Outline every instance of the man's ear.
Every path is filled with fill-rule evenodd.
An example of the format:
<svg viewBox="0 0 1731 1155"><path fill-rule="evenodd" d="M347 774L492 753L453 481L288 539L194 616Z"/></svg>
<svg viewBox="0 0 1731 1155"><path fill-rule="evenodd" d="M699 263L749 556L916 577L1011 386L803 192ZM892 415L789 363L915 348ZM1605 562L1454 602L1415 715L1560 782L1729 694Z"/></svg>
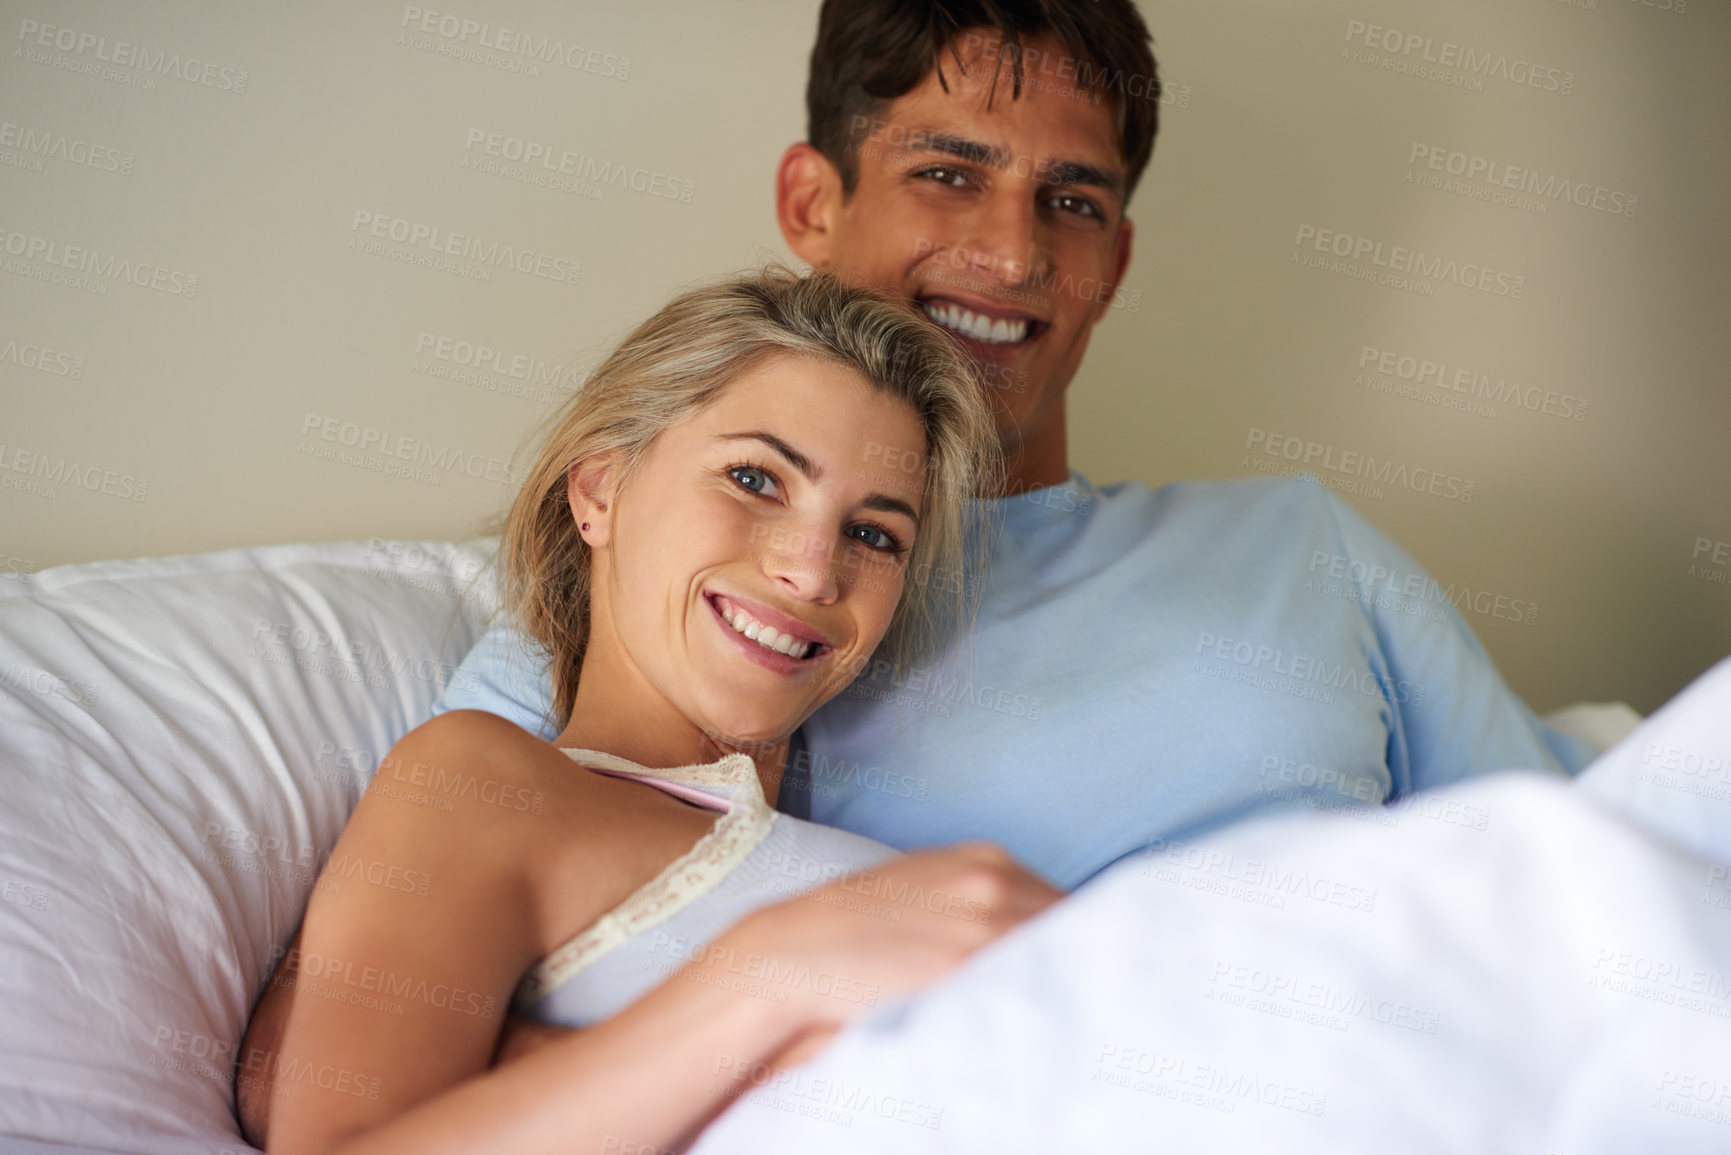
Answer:
<svg viewBox="0 0 1731 1155"><path fill-rule="evenodd" d="M614 506L617 458L613 452L603 452L571 463L567 470L568 503L582 538L592 549L609 544L611 537L611 516Z"/></svg>
<svg viewBox="0 0 1731 1155"><path fill-rule="evenodd" d="M776 210L779 227L788 246L798 257L817 269L825 269L832 264L836 227L841 209L842 193L840 174L829 159L808 143L800 142L787 147L777 168L775 190Z"/></svg>

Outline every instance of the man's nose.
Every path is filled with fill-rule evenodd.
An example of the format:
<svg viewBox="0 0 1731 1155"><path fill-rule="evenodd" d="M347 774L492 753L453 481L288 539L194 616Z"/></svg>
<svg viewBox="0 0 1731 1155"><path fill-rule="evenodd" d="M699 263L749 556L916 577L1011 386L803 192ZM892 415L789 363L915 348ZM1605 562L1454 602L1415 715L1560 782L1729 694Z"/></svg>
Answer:
<svg viewBox="0 0 1731 1155"><path fill-rule="evenodd" d="M988 198L975 214L966 240L959 247L965 257L962 263L1007 287L1018 287L1026 283L1043 267L1044 259L1035 207L1023 191L1004 190Z"/></svg>

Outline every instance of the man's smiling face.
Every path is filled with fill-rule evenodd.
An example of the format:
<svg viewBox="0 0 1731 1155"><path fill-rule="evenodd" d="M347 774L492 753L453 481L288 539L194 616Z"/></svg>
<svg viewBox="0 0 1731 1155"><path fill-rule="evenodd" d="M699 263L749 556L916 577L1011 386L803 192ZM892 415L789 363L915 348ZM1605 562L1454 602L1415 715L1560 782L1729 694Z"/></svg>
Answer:
<svg viewBox="0 0 1731 1155"><path fill-rule="evenodd" d="M811 234L793 234L783 205L784 232L800 257L852 280L908 297L955 336L982 368L998 417L1001 438L1031 484L1064 480L1062 392L1075 374L1094 324L1105 314L1130 255L1131 225L1123 216L1128 177L1110 101L1030 74L1014 99L1008 56L999 68L997 34L976 29L954 38L962 66L946 52L943 85L935 69L871 118L855 118L852 153L858 181L850 195L842 196L839 175L830 165L814 213L824 226ZM1029 40L1026 47L1060 57L1064 51L1054 38Z"/></svg>

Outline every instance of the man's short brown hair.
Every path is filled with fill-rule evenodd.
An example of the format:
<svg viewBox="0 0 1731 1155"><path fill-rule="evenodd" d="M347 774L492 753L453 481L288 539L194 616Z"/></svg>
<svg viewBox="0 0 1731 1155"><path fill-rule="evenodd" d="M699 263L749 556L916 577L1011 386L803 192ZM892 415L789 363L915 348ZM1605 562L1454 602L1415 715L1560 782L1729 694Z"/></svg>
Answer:
<svg viewBox="0 0 1731 1155"><path fill-rule="evenodd" d="M1148 28L1131 0L823 0L807 86L808 142L832 162L841 174L844 193L851 195L859 179L854 149L858 129L889 102L909 92L934 68L945 91L944 54L961 70L958 38L984 32L987 52L996 46L998 70L1009 64L1011 98L1019 97L1025 83L1049 83L1073 88L1079 97L1110 100L1115 107L1119 147L1128 170L1127 195L1133 191L1151 156L1158 120L1160 87ZM1068 53L1069 73L1032 57L1023 42L1046 34L1054 36ZM1036 77L1023 65L1038 64Z"/></svg>

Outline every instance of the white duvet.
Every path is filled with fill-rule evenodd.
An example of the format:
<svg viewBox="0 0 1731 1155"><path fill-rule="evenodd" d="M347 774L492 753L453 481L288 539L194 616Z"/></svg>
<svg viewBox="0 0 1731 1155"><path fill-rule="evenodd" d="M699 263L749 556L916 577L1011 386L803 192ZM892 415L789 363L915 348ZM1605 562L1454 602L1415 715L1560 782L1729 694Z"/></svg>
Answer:
<svg viewBox="0 0 1731 1155"><path fill-rule="evenodd" d="M710 1129L700 1152L1205 1150L1555 1152L1731 1150L1731 802L1731 664L1707 676L1573 783L1513 773L1388 808L1263 822L1122 863L924 994L857 1026L812 1064L765 1082ZM313 544L58 568L0 587L0 1151L244 1152L230 1113L231 1063L251 1003L377 758L424 717L491 609L484 581L464 597L492 542Z"/></svg>
<svg viewBox="0 0 1731 1155"><path fill-rule="evenodd" d="M815 1061L789 1072L755 1071L756 1086L708 1130L695 1152L1229 1152L1678 1153L1731 1151L1731 661L1710 672L1572 783L1530 772L1496 775L1421 798L1403 809L1304 815L1249 825L1120 863L926 993L854 1027Z"/></svg>

